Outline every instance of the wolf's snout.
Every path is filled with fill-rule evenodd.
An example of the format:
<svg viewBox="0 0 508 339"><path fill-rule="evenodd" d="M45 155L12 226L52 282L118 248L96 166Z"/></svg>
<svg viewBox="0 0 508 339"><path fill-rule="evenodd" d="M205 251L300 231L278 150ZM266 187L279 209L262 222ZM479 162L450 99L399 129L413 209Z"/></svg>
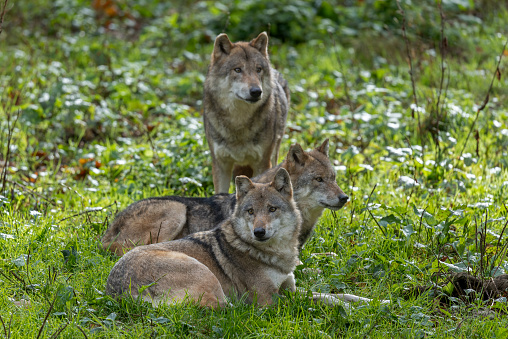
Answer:
<svg viewBox="0 0 508 339"><path fill-rule="evenodd" d="M251 97L255 98L259 98L261 96L262 92L261 88L258 87L258 86L254 86L250 88L249 92L251 96Z"/></svg>
<svg viewBox="0 0 508 339"><path fill-rule="evenodd" d="M266 232L264 228L259 227L254 229L254 233L255 237L261 239L265 236Z"/></svg>
<svg viewBox="0 0 508 339"><path fill-rule="evenodd" d="M340 194L342 195L339 195L339 200L341 204L343 204L347 203L348 199L349 199L348 195L344 194Z"/></svg>

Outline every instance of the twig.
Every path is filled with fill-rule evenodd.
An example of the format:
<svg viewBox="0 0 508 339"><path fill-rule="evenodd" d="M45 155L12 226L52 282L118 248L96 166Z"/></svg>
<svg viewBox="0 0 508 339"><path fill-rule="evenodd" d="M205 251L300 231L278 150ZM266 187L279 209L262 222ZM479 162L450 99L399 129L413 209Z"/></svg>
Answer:
<svg viewBox="0 0 508 339"><path fill-rule="evenodd" d="M333 51L335 55L339 65L341 74L342 74L342 80L344 87L344 94L348 103L348 105L352 113L353 113L353 106L351 98L349 94L349 90L347 82L347 80L342 62L340 57L337 51L335 39L334 39L332 34L330 32L329 34L333 47Z"/></svg>
<svg viewBox="0 0 508 339"><path fill-rule="evenodd" d="M472 131L478 119L479 115L479 114L486 106L489 100L491 89L492 91L493 84L496 77L500 77L501 73L499 68L501 60L504 54L504 52L508 43L508 39L504 45L502 50L499 56L498 62L495 70L489 87L487 91L486 96L481 106L478 108L475 119L471 125L470 129L467 136L461 152L458 158L459 159L461 158L466 147Z"/></svg>
<svg viewBox="0 0 508 339"><path fill-rule="evenodd" d="M3 29L3 24L4 16L6 12L6 8L8 1L9 0L5 0L4 3L3 10L2 8L2 13L0 15L0 34L2 33Z"/></svg>
<svg viewBox="0 0 508 339"><path fill-rule="evenodd" d="M17 185L23 189L25 191L33 195L34 196L38 197L53 205L53 206L57 206L57 204L49 200L40 194L36 192L35 192L26 186L18 182L9 180L10 179L6 179L6 181L12 184Z"/></svg>
<svg viewBox="0 0 508 339"><path fill-rule="evenodd" d="M5 336L7 339L7 330L5 326L5 324L2 317L1 316L0 314L0 321L2 324L4 331Z"/></svg>
<svg viewBox="0 0 508 339"><path fill-rule="evenodd" d="M371 192L368 198L367 202L365 206L367 206L364 208L368 209L369 207L369 205L371 197L373 194L377 186L377 183L376 183ZM363 223L365 223L365 218L364 216ZM334 213L334 218L336 218L336 216Z"/></svg>
<svg viewBox="0 0 508 339"><path fill-rule="evenodd" d="M10 144L12 140L12 137L15 125L16 125L22 110L18 110L18 114L16 116L15 120L11 125L11 114L10 110L11 108L9 106L7 113L6 111L7 117L7 122L8 126L7 127L8 131L7 142L7 147L5 159L5 166L4 166L2 174L3 174L2 185L0 192L4 191L7 173L10 153ZM2 19L3 21L3 17L2 15Z"/></svg>
<svg viewBox="0 0 508 339"><path fill-rule="evenodd" d="M412 59L410 51L410 43L406 33L406 19L405 12L402 8L400 4L400 0L397 0L397 5L402 16L402 26L401 28L406 47L406 53L408 57L409 61L409 72L411 80L413 92L413 98L416 109L417 114L418 126L420 132L420 136L422 144L423 149L423 141L421 124L420 117L420 112L417 99L416 88L414 77L413 66ZM414 109L411 110L413 120L414 118Z"/></svg>
<svg viewBox="0 0 508 339"><path fill-rule="evenodd" d="M76 324L76 326L81 332L85 338L85 339L89 339L88 338L86 334L82 328Z"/></svg>
<svg viewBox="0 0 508 339"><path fill-rule="evenodd" d="M424 214L425 213L427 208L429 207L427 205L423 211L420 218L418 233L418 243L421 239L421 232L422 222Z"/></svg>
<svg viewBox="0 0 508 339"><path fill-rule="evenodd" d="M149 142L151 148L153 153L153 157L152 162L160 165L160 157L159 159L157 148L156 148L152 138L151 139L150 133L148 129L148 127L144 128L144 129ZM143 127L145 127L144 124ZM162 170L162 167L161 168Z"/></svg>
<svg viewBox="0 0 508 339"><path fill-rule="evenodd" d="M367 205L366 203L366 207L368 210L368 206L370 202L371 197L373 194L377 186L377 183L376 183L371 192L368 198Z"/></svg>
<svg viewBox="0 0 508 339"><path fill-rule="evenodd" d="M372 214L370 210L368 208L367 210L371 216L372 218L380 229L386 238L386 236L387 236L385 231L379 224L375 218Z"/></svg>
<svg viewBox="0 0 508 339"><path fill-rule="evenodd" d="M65 324L58 329L50 338L50 339L57 338L60 334L69 324L70 323L67 323Z"/></svg>
<svg viewBox="0 0 508 339"><path fill-rule="evenodd" d="M436 107L437 119L438 123L441 119L441 115L442 109L440 111L440 104L443 86L445 75L445 69L444 63L446 51L448 44L446 36L444 34L444 13L442 7L442 0L438 2L440 14L441 22L441 39L440 43L441 65L441 76L437 102Z"/></svg>
<svg viewBox="0 0 508 339"><path fill-rule="evenodd" d="M48 310L41 326L39 330L38 334L36 338L37 339L39 338L45 325L50 313L52 313L51 312L56 301L58 295L56 293L55 297Z"/></svg>
<svg viewBox="0 0 508 339"><path fill-rule="evenodd" d="M11 316L9 321L8 330L8 334L6 338L9 339L11 335L11 327L14 313L15 312L11 313Z"/></svg>
<svg viewBox="0 0 508 339"><path fill-rule="evenodd" d="M63 221L74 217L89 213L102 211L110 207L116 203L116 202L113 203L104 207L102 207L99 209L93 209L81 212L70 216L62 219L57 222L56 224L58 224Z"/></svg>

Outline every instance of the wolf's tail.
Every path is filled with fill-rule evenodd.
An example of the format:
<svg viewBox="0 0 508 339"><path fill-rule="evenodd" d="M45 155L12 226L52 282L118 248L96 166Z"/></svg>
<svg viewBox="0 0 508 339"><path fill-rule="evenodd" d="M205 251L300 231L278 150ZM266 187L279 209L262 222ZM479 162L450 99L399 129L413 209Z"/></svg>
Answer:
<svg viewBox="0 0 508 339"><path fill-rule="evenodd" d="M277 71L275 76L277 81L282 87L286 96L288 104L290 101L290 94L288 82L284 79L280 72Z"/></svg>

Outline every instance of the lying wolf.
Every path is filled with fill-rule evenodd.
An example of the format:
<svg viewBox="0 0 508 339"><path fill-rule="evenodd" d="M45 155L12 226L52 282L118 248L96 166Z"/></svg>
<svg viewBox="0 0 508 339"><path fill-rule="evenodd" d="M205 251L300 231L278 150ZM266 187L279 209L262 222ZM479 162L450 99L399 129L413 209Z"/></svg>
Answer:
<svg viewBox="0 0 508 339"><path fill-rule="evenodd" d="M277 163L279 150L285 127L290 96L288 84L277 71L271 68L268 53L268 35L264 32L250 42L232 43L226 34L221 34L216 38L204 87L204 127L212 158L212 170L215 193L228 193L233 170L235 175L244 174L251 176L257 176Z"/></svg>
<svg viewBox="0 0 508 339"><path fill-rule="evenodd" d="M298 259L298 237L301 220L300 214L292 197L293 193L290 177L285 169L279 168L271 184L254 184L245 176L236 177L236 204L232 215L218 227L212 230L196 233L178 240L163 243L137 247L126 254L116 263L109 275L106 287L106 293L115 296L121 296L129 293L135 298L139 296L156 306L162 302L183 301L187 296L202 305L210 307L225 306L227 302L226 297L240 298L246 294L246 301L266 305L271 304L273 294L278 293L280 288L296 291L293 273Z"/></svg>
<svg viewBox="0 0 508 339"><path fill-rule="evenodd" d="M137 246L177 239L196 232L212 229L231 215L237 203L235 194L219 194L208 198L196 198L172 196L151 198L141 200L130 205L120 213L116 217L103 236L102 241L104 249L120 255ZM302 215L303 222L298 239L300 250L311 234L324 209L338 210L348 201L348 197L337 185L335 172L328 157L329 140L327 139L317 148L309 152L304 151L300 145L296 144L291 146L284 161L276 167L253 179L253 181L263 183L271 182L279 168L287 169L293 183L294 199Z"/></svg>

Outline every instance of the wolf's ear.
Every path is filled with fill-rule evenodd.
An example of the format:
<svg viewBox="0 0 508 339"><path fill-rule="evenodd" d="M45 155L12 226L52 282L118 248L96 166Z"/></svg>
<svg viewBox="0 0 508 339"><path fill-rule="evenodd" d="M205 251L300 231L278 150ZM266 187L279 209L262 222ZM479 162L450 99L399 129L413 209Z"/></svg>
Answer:
<svg viewBox="0 0 508 339"><path fill-rule="evenodd" d="M329 147L329 140L328 138L322 143L323 144L315 149L322 153L328 157Z"/></svg>
<svg viewBox="0 0 508 339"><path fill-rule="evenodd" d="M286 159L289 164L295 164L300 166L304 165L308 158L308 156L299 144L295 144L290 147Z"/></svg>
<svg viewBox="0 0 508 339"><path fill-rule="evenodd" d="M235 178L236 192L236 197L238 201L242 199L250 190L254 188L254 185L250 179L246 176L241 175L243 176L238 176Z"/></svg>
<svg viewBox="0 0 508 339"><path fill-rule="evenodd" d="M289 200L291 198L293 193L291 181L289 174L284 168L279 168L272 183L271 184L275 189L285 197Z"/></svg>
<svg viewBox="0 0 508 339"><path fill-rule="evenodd" d="M258 50L266 57L268 57L268 36L266 32L263 32L259 34L257 38L253 39L250 43L250 45Z"/></svg>
<svg viewBox="0 0 508 339"><path fill-rule="evenodd" d="M228 34L222 33L217 36L215 40L213 54L213 59L215 59L219 58L223 55L229 55L233 46L227 35Z"/></svg>

